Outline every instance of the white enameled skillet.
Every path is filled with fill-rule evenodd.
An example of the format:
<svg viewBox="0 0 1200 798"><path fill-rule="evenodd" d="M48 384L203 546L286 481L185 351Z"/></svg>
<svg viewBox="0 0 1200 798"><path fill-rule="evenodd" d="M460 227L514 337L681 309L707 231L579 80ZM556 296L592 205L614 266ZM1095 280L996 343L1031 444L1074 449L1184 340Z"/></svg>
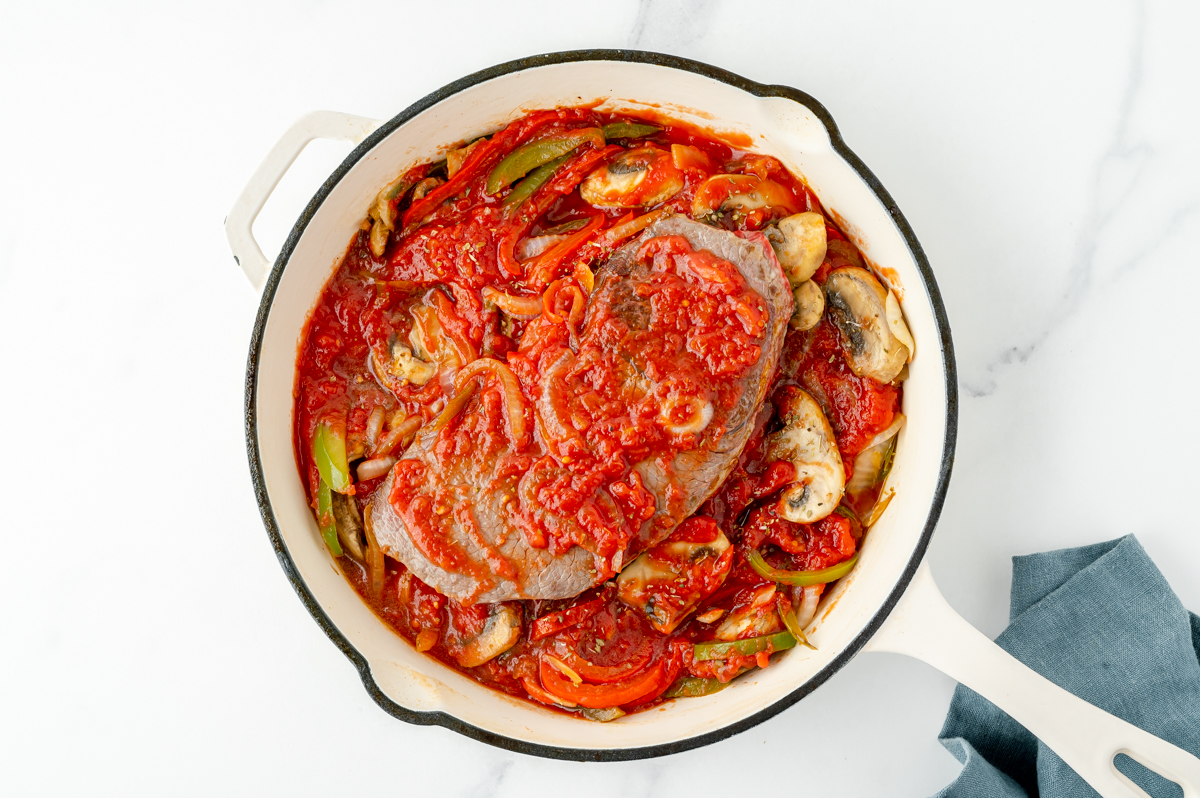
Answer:
<svg viewBox="0 0 1200 798"><path fill-rule="evenodd" d="M410 723L437 724L499 747L562 759L615 760L657 756L715 742L773 716L814 690L861 650L899 652L923 659L993 701L1042 739L1104 796L1143 795L1112 763L1123 752L1183 785L1187 798L1200 798L1200 760L1072 696L1017 662L966 623L944 601L922 561L944 500L953 461L957 413L956 373L949 327L932 271L909 225L879 181L845 145L827 111L811 97L792 88L763 85L697 62L637 51L578 51L528 58L475 73L432 94L386 122L327 111L301 118L270 152L229 214L225 227L237 262L263 294L246 369L246 435L254 486L268 533L285 571L312 616L356 666L369 693L387 712ZM293 448L293 403L298 343L308 316L378 191L409 165L435 159L452 144L490 133L529 110L599 101L603 110L655 111L713 130L750 136L750 149L776 156L809 183L826 207L836 212L864 253L897 287L917 348L904 389L905 425L887 487L896 497L864 541L859 563L824 599L810 635L818 650L792 649L765 670L749 673L715 696L680 700L606 724L581 721L492 691L417 651L378 620L333 565L306 501ZM251 225L274 187L306 144L316 138L348 140L359 144L320 188L294 227L272 269L252 236Z"/></svg>

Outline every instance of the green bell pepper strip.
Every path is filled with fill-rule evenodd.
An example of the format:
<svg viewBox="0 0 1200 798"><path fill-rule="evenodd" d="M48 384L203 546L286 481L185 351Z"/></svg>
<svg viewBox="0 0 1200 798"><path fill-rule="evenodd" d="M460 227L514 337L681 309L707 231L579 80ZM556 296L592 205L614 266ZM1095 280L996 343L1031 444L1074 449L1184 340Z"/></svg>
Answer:
<svg viewBox="0 0 1200 798"><path fill-rule="evenodd" d="M733 656L753 656L763 652L772 653L792 648L796 645L796 639L788 630L776 634L733 641L709 642L695 643L693 655L694 661L704 661L718 659L727 659Z"/></svg>
<svg viewBox="0 0 1200 798"><path fill-rule="evenodd" d="M344 555L338 539L335 517L332 510L332 492L328 484L322 479L319 484L317 496L318 500L317 513L320 532L328 548L336 558Z"/></svg>
<svg viewBox="0 0 1200 798"><path fill-rule="evenodd" d="M350 473L347 458L344 427L336 427L328 422L323 421L317 424L312 441L312 456L320 474L321 480L332 489L340 493L345 493L351 488L353 483Z"/></svg>
<svg viewBox="0 0 1200 798"><path fill-rule="evenodd" d="M851 508L844 504L840 504L835 508L834 512L860 525L861 527L861 520Z"/></svg>
<svg viewBox="0 0 1200 798"><path fill-rule="evenodd" d="M586 719L603 723L615 720L627 714L626 712L618 707L612 707L603 709L594 709L584 708L580 710L580 714Z"/></svg>
<svg viewBox="0 0 1200 798"><path fill-rule="evenodd" d="M658 132L662 129L651 125L626 122L617 122L606 125L601 128L602 133L606 140L626 138L641 138Z"/></svg>
<svg viewBox="0 0 1200 798"><path fill-rule="evenodd" d="M791 571L775 568L769 565L758 551L751 549L746 556L747 562L756 573L771 581L797 586L808 586L828 583L843 577L852 570L858 559L857 552L847 560L824 569L813 571Z"/></svg>
<svg viewBox="0 0 1200 798"><path fill-rule="evenodd" d="M586 226L590 219L586 218L582 218L569 221L543 230L541 235L558 235L576 231Z"/></svg>
<svg viewBox="0 0 1200 798"><path fill-rule="evenodd" d="M800 626L794 611L788 610L787 612L780 615L785 627L796 639L799 644L813 650L817 650L815 646L809 641Z"/></svg>
<svg viewBox="0 0 1200 798"><path fill-rule="evenodd" d="M530 197L550 179L562 164L568 160L570 153L569 153L535 169L526 176L503 201L502 205L510 207L517 207Z"/></svg>
<svg viewBox="0 0 1200 798"><path fill-rule="evenodd" d="M876 485L883 485L891 471L894 462L894 458L896 451L896 444L898 436L893 436L886 451L877 481Z"/></svg>
<svg viewBox="0 0 1200 798"><path fill-rule="evenodd" d="M714 678L685 677L678 680L663 694L663 698L694 697L700 697L714 694L726 688L731 682L722 682Z"/></svg>
<svg viewBox="0 0 1200 798"><path fill-rule="evenodd" d="M604 138L599 128L584 128L538 140L519 147L500 161L490 174L485 185L486 194L492 195L515 182L533 170L569 153L586 142L591 142L597 147L603 147L605 143Z"/></svg>

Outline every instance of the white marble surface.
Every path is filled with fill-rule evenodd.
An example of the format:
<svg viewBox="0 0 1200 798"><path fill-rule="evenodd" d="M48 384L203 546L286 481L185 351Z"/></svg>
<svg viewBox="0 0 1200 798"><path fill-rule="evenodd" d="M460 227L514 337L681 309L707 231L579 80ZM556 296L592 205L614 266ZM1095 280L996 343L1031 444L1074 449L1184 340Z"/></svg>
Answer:
<svg viewBox="0 0 1200 798"><path fill-rule="evenodd" d="M864 654L794 709L726 742L668 759L587 766L503 753L437 728L410 727L382 713L297 600L266 541L250 487L241 417L244 362L257 298L229 257L220 223L240 189L274 139L301 113L323 107L383 118L462 74L527 54L586 47L638 47L689 56L759 80L797 86L826 103L850 144L892 192L924 245L946 300L958 353L962 399L955 479L929 557L947 598L970 620L993 637L1006 624L1010 556L1137 533L1188 607L1200 610L1200 531L1190 507L1198 476L1196 298L1200 293L1199 7L1193 3L842 3L612 2L568 9L564 3L213 2L202 4L9 4L0 30L0 412L5 421L0 486L5 552L0 558L0 789L7 794L357 794L643 796L708 794L757 786L826 795L931 795L959 771L935 738L954 685L929 667L897 657ZM276 250L306 199L349 147L311 146L259 221L260 237Z"/></svg>

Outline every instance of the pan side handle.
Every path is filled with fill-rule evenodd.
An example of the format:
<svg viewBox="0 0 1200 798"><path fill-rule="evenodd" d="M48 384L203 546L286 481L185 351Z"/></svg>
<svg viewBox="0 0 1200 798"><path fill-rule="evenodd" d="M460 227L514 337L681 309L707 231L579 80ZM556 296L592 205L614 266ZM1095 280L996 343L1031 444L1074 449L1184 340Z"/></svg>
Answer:
<svg viewBox="0 0 1200 798"><path fill-rule="evenodd" d="M349 114L326 111L314 111L298 119L270 150L241 193L226 219L225 226L228 241L236 261L255 289L261 289L266 279L270 266L253 234L252 225L279 182L309 142L319 138L349 141L358 144L379 126L379 121Z"/></svg>
<svg viewBox="0 0 1200 798"><path fill-rule="evenodd" d="M1015 659L958 615L946 601L934 581L928 564L923 564L882 629L867 643L866 650L908 655L932 665L995 704L1040 739L1104 798L1151 798L1115 767L1115 757L1122 753L1180 785L1186 798L1200 798L1200 760L1187 752L1127 722L1109 714L1051 682Z"/></svg>

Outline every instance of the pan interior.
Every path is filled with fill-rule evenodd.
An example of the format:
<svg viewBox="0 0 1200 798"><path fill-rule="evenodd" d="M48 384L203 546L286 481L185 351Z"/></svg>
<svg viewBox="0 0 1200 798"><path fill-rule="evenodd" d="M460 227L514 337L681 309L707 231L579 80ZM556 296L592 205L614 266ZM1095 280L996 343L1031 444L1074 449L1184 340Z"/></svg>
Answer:
<svg viewBox="0 0 1200 798"><path fill-rule="evenodd" d="M740 84L659 63L565 60L492 75L452 90L415 114L401 114L355 150L298 223L267 286L257 352L252 352L252 459L266 516L294 583L328 633L347 642L375 699L395 715L419 722L437 722L491 742L543 754L572 748L582 759L590 752L666 752L753 724L806 694L846 662L880 623L923 552L944 490L952 400L947 391L946 330L938 322L942 315L919 265L919 248L898 227L872 177L859 173L835 147L819 105L783 96L756 96L777 91L744 81ZM586 722L494 692L418 652L383 624L344 580L324 546L304 495L292 443L292 407L298 343L307 317L377 192L407 166L434 158L455 143L489 133L532 109L600 102L602 109L660 113L730 136L745 136L744 147L775 156L807 180L826 206L848 222L847 231L871 261L890 269L918 348L905 387L903 411L908 417L887 487L896 497L863 543L859 564L824 598L811 638L818 651L794 648L765 670L749 673L715 696L676 701L605 724Z"/></svg>

